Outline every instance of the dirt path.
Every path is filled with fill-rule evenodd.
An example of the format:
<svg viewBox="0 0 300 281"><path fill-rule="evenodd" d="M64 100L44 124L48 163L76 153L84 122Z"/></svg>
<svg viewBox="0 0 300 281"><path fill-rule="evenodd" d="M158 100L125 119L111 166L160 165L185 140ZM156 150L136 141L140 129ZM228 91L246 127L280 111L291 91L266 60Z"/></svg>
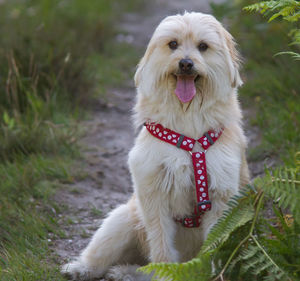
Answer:
<svg viewBox="0 0 300 281"><path fill-rule="evenodd" d="M58 255L65 260L70 259L78 255L88 242L91 236L98 227L107 213L121 203L126 201L130 195L131 191L130 177L127 166L127 155L129 150L133 144L134 133L131 126L130 115L130 110L132 107L135 90L131 89L113 90L109 93L109 101L104 103L100 99L98 107L98 110L94 112L93 119L89 121L83 122L82 126L85 127L87 134L81 141L82 151L84 158L85 175L82 180L77 181L58 192L55 199L62 205L64 210L61 217L62 221L62 227L65 231L67 235L67 239L60 239L55 241L55 248ZM65 220L69 221L72 220L72 224L63 225Z"/></svg>
<svg viewBox="0 0 300 281"><path fill-rule="evenodd" d="M130 117L135 95L135 90L132 83L131 87L124 89L113 89L107 95L107 101L99 100L98 108L94 113L91 120L82 124L87 130L86 136L81 140L84 156L86 177L70 185L66 185L64 189L57 193L55 200L65 207L61 217L61 228L67 233L67 238L53 241L54 249L59 256L62 263L78 255L88 242L91 236L101 223L106 214L111 210L128 199L132 190L130 177L127 166L127 155L133 144L134 132L131 123ZM127 35L120 40L132 41L134 46L145 48L156 26L164 16L185 11L196 11L209 12L208 1L191 0L187 1L175 0L177 1L155 0L144 10L134 14L126 14L119 26ZM250 128L248 123L246 132L253 145L257 144L258 132L255 128ZM251 167L257 174L261 172L261 163L257 164L253 163ZM65 225L64 221L74 221Z"/></svg>

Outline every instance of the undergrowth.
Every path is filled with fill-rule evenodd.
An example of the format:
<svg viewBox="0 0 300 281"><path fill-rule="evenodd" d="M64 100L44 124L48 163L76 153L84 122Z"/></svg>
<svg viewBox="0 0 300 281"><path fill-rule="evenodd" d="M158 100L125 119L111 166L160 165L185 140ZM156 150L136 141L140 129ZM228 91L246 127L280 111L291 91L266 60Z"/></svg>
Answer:
<svg viewBox="0 0 300 281"><path fill-rule="evenodd" d="M0 4L0 179L0 279L4 281L21 280L27 281L38 280L66 280L60 275L55 256L48 247L56 236L64 236L63 232L59 231L57 222L59 209L51 199L57 188L61 188L62 184L73 182L73 162L79 155L77 140L83 130L78 124L78 120L86 115L84 107L94 97L104 91L107 85L117 85L123 77L120 73L131 71L123 60L132 60L131 55L125 43L118 48L114 47L114 38L117 32L115 24L121 13L135 7L139 1L131 0L126 2L98 0L85 1L77 0L67 1L53 0L2 0ZM120 58L119 62L112 60L112 52Z"/></svg>
<svg viewBox="0 0 300 281"><path fill-rule="evenodd" d="M0 250L0 274L1 280L63 280L60 275L57 269L53 266L54 260L49 257L49 250L48 245L54 235L63 235L57 228L56 220L59 209L55 204L49 202L49 198L54 192L61 182L68 182L73 181L69 170L70 160L63 159L59 155L51 157L39 155L23 156L19 155L15 157L14 162L5 162L0 165L0 175L1 179L0 188L0 235L1 239Z"/></svg>
<svg viewBox="0 0 300 281"><path fill-rule="evenodd" d="M268 22L270 22L276 19L280 18L292 24L294 24L294 28L293 28L287 33L292 39L291 45L300 46L300 29L295 23L299 22L300 16L300 5L299 1L293 0L282 0L280 1L264 1L260 2L244 7L244 10L252 12L253 11L259 12L265 16L269 17ZM279 55L286 54L290 55L296 60L300 60L300 54L296 52L290 51L285 51L278 53Z"/></svg>

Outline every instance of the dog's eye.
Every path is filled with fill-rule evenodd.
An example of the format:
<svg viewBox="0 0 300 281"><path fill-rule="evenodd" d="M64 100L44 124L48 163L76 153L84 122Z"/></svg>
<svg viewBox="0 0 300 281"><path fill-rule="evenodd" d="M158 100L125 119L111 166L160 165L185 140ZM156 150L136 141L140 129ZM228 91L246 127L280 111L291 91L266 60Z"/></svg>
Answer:
<svg viewBox="0 0 300 281"><path fill-rule="evenodd" d="M202 42L203 43L200 43L198 47L199 51L204 52L202 51L206 51L208 49L208 45L207 44Z"/></svg>
<svg viewBox="0 0 300 281"><path fill-rule="evenodd" d="M169 42L168 44L170 49L174 50L177 49L178 45L177 41L174 40L174 41Z"/></svg>

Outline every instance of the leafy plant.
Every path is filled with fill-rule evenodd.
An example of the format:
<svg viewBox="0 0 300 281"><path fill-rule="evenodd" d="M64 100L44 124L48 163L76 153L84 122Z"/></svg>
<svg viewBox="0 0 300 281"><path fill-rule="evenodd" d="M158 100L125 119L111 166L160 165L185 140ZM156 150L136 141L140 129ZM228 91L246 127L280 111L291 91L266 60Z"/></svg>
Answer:
<svg viewBox="0 0 300 281"><path fill-rule="evenodd" d="M293 23L297 22L300 18L300 2L295 0L278 0L276 1L265 1L253 4L245 7L244 9L247 11L254 11L259 12L262 14L270 17L268 21L270 22L279 17L286 21ZM289 34L293 39L291 44L296 45L300 45L300 28L295 28L290 31ZM281 52L277 54L288 54L293 56L296 60L300 60L300 54L295 52Z"/></svg>
<svg viewBox="0 0 300 281"><path fill-rule="evenodd" d="M175 263L167 264L149 264L141 269L147 273L154 273L154 278L163 278L176 281L190 280L194 281L217 280L267 280L271 281L280 280L300 280L300 212L298 207L300 203L300 182L299 169L299 162L296 168L281 168L267 173L266 177L256 179L253 185L246 186L238 196L234 196L229 203L229 209L223 215L212 229L202 247L201 251L195 259L182 264ZM272 203L273 210L270 214L270 198ZM291 216L285 213L291 211Z"/></svg>

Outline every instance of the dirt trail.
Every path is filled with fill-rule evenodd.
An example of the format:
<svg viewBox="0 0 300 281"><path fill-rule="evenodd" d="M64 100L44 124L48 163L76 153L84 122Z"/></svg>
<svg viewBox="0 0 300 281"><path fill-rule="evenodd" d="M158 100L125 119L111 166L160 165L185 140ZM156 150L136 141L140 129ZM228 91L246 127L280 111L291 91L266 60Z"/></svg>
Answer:
<svg viewBox="0 0 300 281"><path fill-rule="evenodd" d="M87 175L84 179L77 181L58 192L55 199L59 204L66 207L61 215L61 228L67 233L67 238L53 241L54 251L59 255L61 264L78 255L88 242L91 236L101 223L106 214L111 210L128 199L132 190L130 177L127 165L127 155L134 142L134 132L130 118L135 96L135 90L131 82L131 86L125 89L114 89L108 92L106 101L99 100L99 104L90 121L83 122L82 126L87 129L86 135L81 141L83 149L85 171ZM177 1L156 0L138 13L124 15L120 28L127 36L119 36L119 40L131 41L134 47L145 48L156 26L165 16L185 11L193 11L210 12L208 1L193 0L189 1L175 0ZM247 135L253 145L257 144L258 136L258 131L247 124ZM261 163L250 165L257 175L261 171ZM74 223L65 225L64 221L71 219ZM221 0L213 2L221 2Z"/></svg>

